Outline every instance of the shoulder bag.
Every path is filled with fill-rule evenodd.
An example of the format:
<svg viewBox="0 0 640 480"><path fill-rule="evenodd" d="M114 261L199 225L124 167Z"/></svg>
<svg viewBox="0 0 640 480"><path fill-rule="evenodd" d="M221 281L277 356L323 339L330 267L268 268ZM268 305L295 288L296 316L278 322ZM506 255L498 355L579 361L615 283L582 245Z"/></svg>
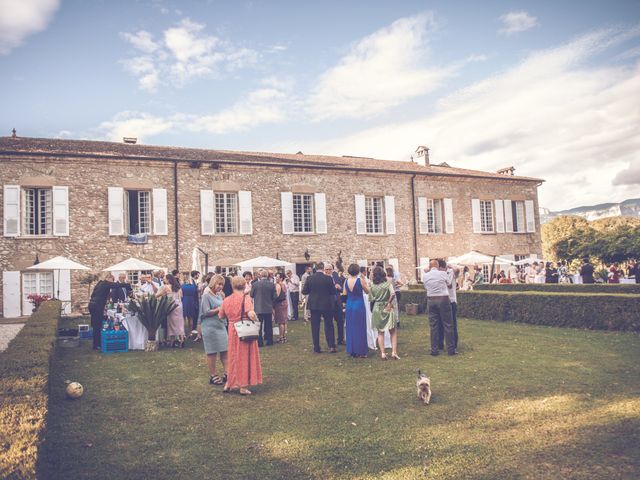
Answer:
<svg viewBox="0 0 640 480"><path fill-rule="evenodd" d="M246 342L250 342L256 340L258 340L260 331L260 323L246 318L245 320L245 307L246 293L243 295L242 302L240 320L234 323L235 328L240 340Z"/></svg>

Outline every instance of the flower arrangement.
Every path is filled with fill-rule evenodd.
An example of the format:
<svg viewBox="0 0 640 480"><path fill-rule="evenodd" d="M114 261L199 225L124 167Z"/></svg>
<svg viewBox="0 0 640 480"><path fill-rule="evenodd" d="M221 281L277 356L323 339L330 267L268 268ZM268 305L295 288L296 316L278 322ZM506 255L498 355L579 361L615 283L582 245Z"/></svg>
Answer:
<svg viewBox="0 0 640 480"><path fill-rule="evenodd" d="M34 311L38 309L41 304L50 299L51 298L47 295L31 294L26 297L29 301L34 307Z"/></svg>

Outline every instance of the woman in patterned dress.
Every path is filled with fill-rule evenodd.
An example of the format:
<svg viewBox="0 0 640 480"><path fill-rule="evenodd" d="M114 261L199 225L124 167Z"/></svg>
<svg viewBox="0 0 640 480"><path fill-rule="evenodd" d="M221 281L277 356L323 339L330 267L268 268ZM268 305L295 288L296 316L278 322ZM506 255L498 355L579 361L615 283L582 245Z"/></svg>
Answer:
<svg viewBox="0 0 640 480"><path fill-rule="evenodd" d="M393 303L395 296L394 285L387 279L383 267L375 267L372 272L371 277L372 283L370 287L369 299L374 305L372 312L372 327L378 330L378 343L381 353L381 360L387 360L387 357L384 346L384 332L388 330L391 338L391 347L392 349L391 358L398 361L400 358L397 354L397 340L396 317Z"/></svg>
<svg viewBox="0 0 640 480"><path fill-rule="evenodd" d="M284 280L284 274L278 272L275 276L276 297L274 301L274 323L277 323L279 330L279 336L278 343L286 343L287 339L288 308L287 295L287 289Z"/></svg>
<svg viewBox="0 0 640 480"><path fill-rule="evenodd" d="M198 333L202 336L207 363L209 368L210 376L209 383L213 385L223 385L227 378L227 360L228 336L224 320L220 319L219 313L224 297L222 291L225 281L221 275L215 275L209 283L209 287L203 296L200 308L200 315L198 327ZM225 372L224 377L220 377L217 373L216 366L217 359L218 353Z"/></svg>

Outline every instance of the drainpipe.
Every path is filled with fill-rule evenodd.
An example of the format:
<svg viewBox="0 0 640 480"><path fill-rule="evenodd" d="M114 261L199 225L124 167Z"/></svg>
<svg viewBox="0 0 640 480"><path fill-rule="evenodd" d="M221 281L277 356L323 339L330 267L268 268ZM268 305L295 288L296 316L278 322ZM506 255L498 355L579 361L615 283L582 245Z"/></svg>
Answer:
<svg viewBox="0 0 640 480"><path fill-rule="evenodd" d="M179 270L179 234L178 211L178 181L177 174L178 162L174 160L173 171L174 195L174 213L175 235L175 260L176 270Z"/></svg>
<svg viewBox="0 0 640 480"><path fill-rule="evenodd" d="M419 266L418 250L417 243L417 225L416 210L415 187L415 180L416 174L411 175L411 194L412 204L413 226L413 240L414 258L417 266ZM416 281L420 281L420 272L415 268Z"/></svg>

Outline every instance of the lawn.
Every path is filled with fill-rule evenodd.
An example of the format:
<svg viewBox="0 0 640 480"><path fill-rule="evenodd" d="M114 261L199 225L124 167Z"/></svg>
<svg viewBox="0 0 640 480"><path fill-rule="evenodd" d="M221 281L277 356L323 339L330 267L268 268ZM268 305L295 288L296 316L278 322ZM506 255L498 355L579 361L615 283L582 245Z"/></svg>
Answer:
<svg viewBox="0 0 640 480"><path fill-rule="evenodd" d="M636 334L587 331L460 319L460 356L427 356L428 330L425 317L403 317L399 345L400 361L381 361L372 354L368 359L352 359L341 353L312 355L309 327L300 321L290 323L290 343L261 349L265 383L250 397L223 394L221 387L209 386L201 343L182 350L103 355L91 351L88 341L77 349L58 349L52 363L50 407L47 434L40 463L40 478L187 479L333 479L489 478L493 479L632 478L640 477L640 337ZM419 404L414 391L417 368L430 374L434 395L430 406ZM66 379L80 381L86 389L83 398L73 401L63 398Z"/></svg>

